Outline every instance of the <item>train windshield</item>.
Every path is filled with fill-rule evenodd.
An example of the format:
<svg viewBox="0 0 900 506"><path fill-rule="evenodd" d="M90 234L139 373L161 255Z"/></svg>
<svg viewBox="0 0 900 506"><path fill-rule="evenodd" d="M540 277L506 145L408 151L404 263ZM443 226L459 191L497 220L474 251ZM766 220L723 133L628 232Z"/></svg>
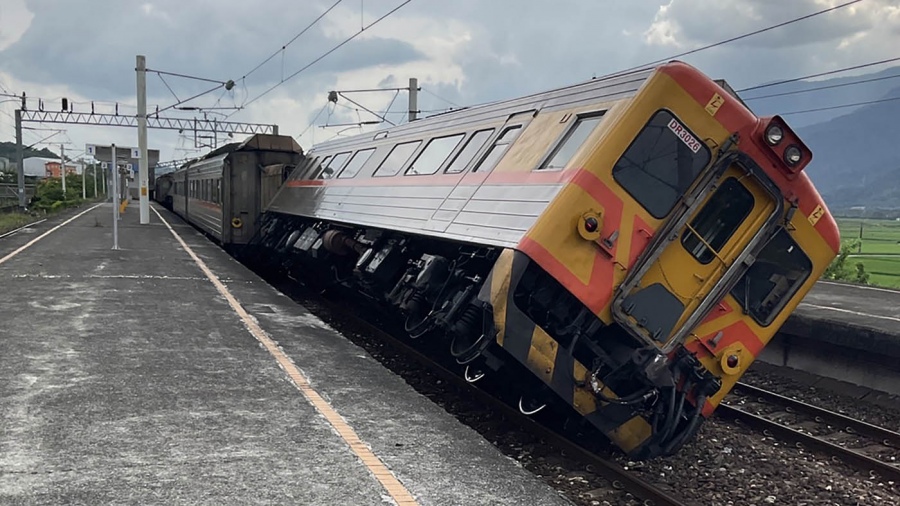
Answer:
<svg viewBox="0 0 900 506"><path fill-rule="evenodd" d="M672 113L660 109L648 122L613 168L613 176L620 185L652 215L657 218L664 218L690 187L700 173L709 163L711 155L707 146L701 142Z"/></svg>
<svg viewBox="0 0 900 506"><path fill-rule="evenodd" d="M745 313L750 314L756 322L763 326L768 326L808 277L812 269L812 264L807 256L790 236L782 227L760 253L747 272L732 289L731 294L744 309Z"/></svg>

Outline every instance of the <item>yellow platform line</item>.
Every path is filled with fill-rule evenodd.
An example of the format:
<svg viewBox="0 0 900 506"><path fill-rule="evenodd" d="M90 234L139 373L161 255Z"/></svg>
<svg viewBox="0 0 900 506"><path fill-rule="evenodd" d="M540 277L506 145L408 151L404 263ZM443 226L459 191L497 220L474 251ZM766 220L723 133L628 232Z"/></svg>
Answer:
<svg viewBox="0 0 900 506"><path fill-rule="evenodd" d="M103 204L97 204L57 225L15 250L0 259L0 265L6 262L33 245L45 237L83 215L102 205Z"/></svg>
<svg viewBox="0 0 900 506"><path fill-rule="evenodd" d="M220 280L194 252L156 209L151 208L180 244L241 319L249 331L266 349L290 378L296 387L315 408L330 424L399 506L413 506L419 504L401 482L393 475L387 467L358 436L356 432L344 419L310 384L308 379L270 336L266 333Z"/></svg>

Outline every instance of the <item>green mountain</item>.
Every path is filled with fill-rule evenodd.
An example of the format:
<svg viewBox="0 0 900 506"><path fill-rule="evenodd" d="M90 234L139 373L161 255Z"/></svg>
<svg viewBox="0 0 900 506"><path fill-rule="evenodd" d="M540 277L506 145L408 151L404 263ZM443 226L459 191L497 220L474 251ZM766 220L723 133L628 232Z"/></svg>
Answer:
<svg viewBox="0 0 900 506"><path fill-rule="evenodd" d="M16 158L16 146L15 142L0 142L0 157L6 158L15 164ZM59 158L59 156L45 147L39 150L31 149L24 149L24 158L34 157L34 156L50 158Z"/></svg>
<svg viewBox="0 0 900 506"><path fill-rule="evenodd" d="M900 209L900 140L897 119L900 115L900 86L875 99L895 99L862 107L849 113L821 123L798 129L798 133L813 152L813 161L806 170L831 208L837 210L858 206L869 208L887 208Z"/></svg>

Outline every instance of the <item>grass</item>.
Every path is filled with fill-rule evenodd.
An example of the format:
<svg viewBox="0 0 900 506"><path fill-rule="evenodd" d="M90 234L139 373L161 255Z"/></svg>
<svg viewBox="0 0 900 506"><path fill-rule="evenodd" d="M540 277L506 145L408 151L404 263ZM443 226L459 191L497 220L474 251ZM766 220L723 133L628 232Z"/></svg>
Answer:
<svg viewBox="0 0 900 506"><path fill-rule="evenodd" d="M0 235L33 222L37 221L42 218L26 214L15 212L8 213L0 213Z"/></svg>
<svg viewBox="0 0 900 506"><path fill-rule="evenodd" d="M892 220L849 218L837 218L842 240L861 239L861 246L859 250L854 252L848 260L849 264L863 263L866 272L870 274L870 284L888 287L900 288L900 221Z"/></svg>

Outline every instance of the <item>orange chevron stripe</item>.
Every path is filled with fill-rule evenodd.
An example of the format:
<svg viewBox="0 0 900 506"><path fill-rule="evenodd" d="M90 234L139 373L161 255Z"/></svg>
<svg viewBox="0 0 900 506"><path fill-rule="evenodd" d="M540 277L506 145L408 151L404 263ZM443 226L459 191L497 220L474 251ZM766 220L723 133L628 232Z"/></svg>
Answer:
<svg viewBox="0 0 900 506"><path fill-rule="evenodd" d="M613 254L613 260L595 246L592 258L591 272L587 282L583 281L549 249L527 235L519 242L518 249L526 254L557 280L583 303L596 314L601 313L611 301L615 279L615 260L620 256L618 253L620 241L616 241L611 250ZM595 174L580 168L570 180L603 207L603 228L602 237L608 237L615 231L621 231L623 208L623 201L600 179Z"/></svg>

